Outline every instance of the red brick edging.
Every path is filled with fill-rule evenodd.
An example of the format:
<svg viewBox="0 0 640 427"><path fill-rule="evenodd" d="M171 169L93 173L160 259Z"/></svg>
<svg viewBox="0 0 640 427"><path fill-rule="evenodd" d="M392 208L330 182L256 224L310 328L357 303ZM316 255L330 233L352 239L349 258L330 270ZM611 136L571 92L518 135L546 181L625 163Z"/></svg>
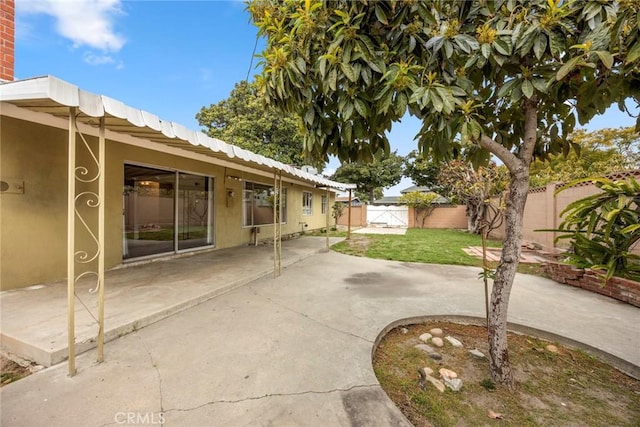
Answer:
<svg viewBox="0 0 640 427"><path fill-rule="evenodd" d="M601 277L595 272L589 269L580 269L571 265L553 262L547 262L546 269L550 278L557 282L577 287L622 301L640 308L640 283L632 280L618 277L611 278L604 287Z"/></svg>

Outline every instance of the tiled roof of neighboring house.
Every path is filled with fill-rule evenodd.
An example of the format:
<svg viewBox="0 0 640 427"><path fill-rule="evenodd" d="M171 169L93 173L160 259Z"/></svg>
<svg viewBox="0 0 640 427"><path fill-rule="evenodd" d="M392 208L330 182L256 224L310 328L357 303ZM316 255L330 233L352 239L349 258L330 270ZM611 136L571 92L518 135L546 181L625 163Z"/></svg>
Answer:
<svg viewBox="0 0 640 427"><path fill-rule="evenodd" d="M420 186L413 185L413 186L407 188L400 191L401 194L404 194L412 192L429 192L432 190L428 187Z"/></svg>
<svg viewBox="0 0 640 427"><path fill-rule="evenodd" d="M219 163L242 166L265 172L280 171L286 177L312 183L317 186L338 189L353 189L356 185L339 183L224 142L208 136L204 133L191 130L179 124L161 119L156 115L128 106L121 102L103 95L98 95L84 91L72 84L51 76L45 76L0 84L0 101L4 102L3 115L12 114L9 103L24 109L47 114L60 118L68 118L71 108L77 108L77 123L96 128L100 118L104 118L106 131L123 134L160 144L166 151L181 149L218 159ZM18 114L20 110L13 109L14 114Z"/></svg>
<svg viewBox="0 0 640 427"><path fill-rule="evenodd" d="M386 196L382 198L375 200L372 204L379 205L400 205L405 204L400 201L400 196ZM450 204L450 201L447 197L440 196L434 200L433 204Z"/></svg>
<svg viewBox="0 0 640 427"><path fill-rule="evenodd" d="M400 196L385 196L381 198L380 199L374 200L373 204L376 205L394 205L401 204L399 201Z"/></svg>
<svg viewBox="0 0 640 427"><path fill-rule="evenodd" d="M363 204L358 197L352 197L351 200L351 206L359 206ZM349 202L349 197L342 196L338 196L335 200L337 202L348 204Z"/></svg>

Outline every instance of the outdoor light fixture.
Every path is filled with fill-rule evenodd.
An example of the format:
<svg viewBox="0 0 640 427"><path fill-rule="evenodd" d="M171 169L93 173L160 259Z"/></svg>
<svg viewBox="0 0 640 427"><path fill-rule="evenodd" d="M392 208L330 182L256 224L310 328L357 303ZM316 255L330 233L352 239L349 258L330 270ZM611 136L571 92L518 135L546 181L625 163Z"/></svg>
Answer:
<svg viewBox="0 0 640 427"><path fill-rule="evenodd" d="M234 198L235 196L235 191L231 189L228 189L227 192L227 196L230 198Z"/></svg>

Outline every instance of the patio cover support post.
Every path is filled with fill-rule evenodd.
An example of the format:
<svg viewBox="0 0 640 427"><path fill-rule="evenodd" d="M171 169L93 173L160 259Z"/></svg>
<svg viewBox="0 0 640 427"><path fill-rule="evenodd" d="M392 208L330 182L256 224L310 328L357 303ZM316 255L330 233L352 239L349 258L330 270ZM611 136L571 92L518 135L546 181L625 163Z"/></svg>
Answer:
<svg viewBox="0 0 640 427"><path fill-rule="evenodd" d="M76 372L75 361L75 190L76 143L76 107L70 107L69 112L68 147L68 180L67 245L67 279L68 313L68 370L69 376L74 376Z"/></svg>
<svg viewBox="0 0 640 427"><path fill-rule="evenodd" d="M351 211L352 199L352 189L349 189L348 206L348 221L347 236L347 240L350 240L351 228L351 217L352 209Z"/></svg>
<svg viewBox="0 0 640 427"><path fill-rule="evenodd" d="M282 174L274 170L274 183L273 192L274 200L273 198L274 232L273 242L274 248L274 278L278 277L281 273L281 231L282 193Z"/></svg>
<svg viewBox="0 0 640 427"><path fill-rule="evenodd" d="M105 197L106 149L105 124L104 116L100 118L99 141L99 154L98 158L99 164L98 193L99 204L98 209L98 238L99 242L98 267L98 316L99 330L97 340L97 362L102 362L104 359L104 296L105 248L105 206L106 202Z"/></svg>
<svg viewBox="0 0 640 427"><path fill-rule="evenodd" d="M325 207L326 213L325 211L326 217L326 251L328 252L330 247L329 242L330 219L330 211L329 207L330 203L330 188L326 186L326 203Z"/></svg>
<svg viewBox="0 0 640 427"><path fill-rule="evenodd" d="M282 250L281 252L282 232L282 214L285 208L282 196L283 192L282 175L282 171L279 171L279 186L278 190L279 198L280 203L279 203L278 226L278 243L277 252L278 260L277 267L278 275L282 274L281 273L281 256Z"/></svg>

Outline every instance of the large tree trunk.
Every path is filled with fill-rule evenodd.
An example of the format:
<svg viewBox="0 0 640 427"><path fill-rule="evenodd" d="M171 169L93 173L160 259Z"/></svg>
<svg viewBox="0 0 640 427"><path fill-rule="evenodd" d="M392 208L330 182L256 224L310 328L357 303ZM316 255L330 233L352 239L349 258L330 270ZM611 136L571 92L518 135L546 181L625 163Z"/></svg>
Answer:
<svg viewBox="0 0 640 427"><path fill-rule="evenodd" d="M513 375L510 364L507 343L507 318L510 295L519 262L521 252L523 215L529 189L529 168L536 142L537 122L537 101L535 97L524 103L525 116L523 144L516 158L505 156L507 166L510 173L510 183L507 197L504 217L505 233L501 258L496 273L491 296L488 335L491 373L493 381L513 389L514 384Z"/></svg>
<svg viewBox="0 0 640 427"><path fill-rule="evenodd" d="M509 361L507 342L507 317L510 294L518 265L521 251L523 214L529 187L529 179L528 172L512 176L505 213L505 236L500 263L497 269L491 296L488 338L492 379L496 382L511 388L514 384L512 371Z"/></svg>

